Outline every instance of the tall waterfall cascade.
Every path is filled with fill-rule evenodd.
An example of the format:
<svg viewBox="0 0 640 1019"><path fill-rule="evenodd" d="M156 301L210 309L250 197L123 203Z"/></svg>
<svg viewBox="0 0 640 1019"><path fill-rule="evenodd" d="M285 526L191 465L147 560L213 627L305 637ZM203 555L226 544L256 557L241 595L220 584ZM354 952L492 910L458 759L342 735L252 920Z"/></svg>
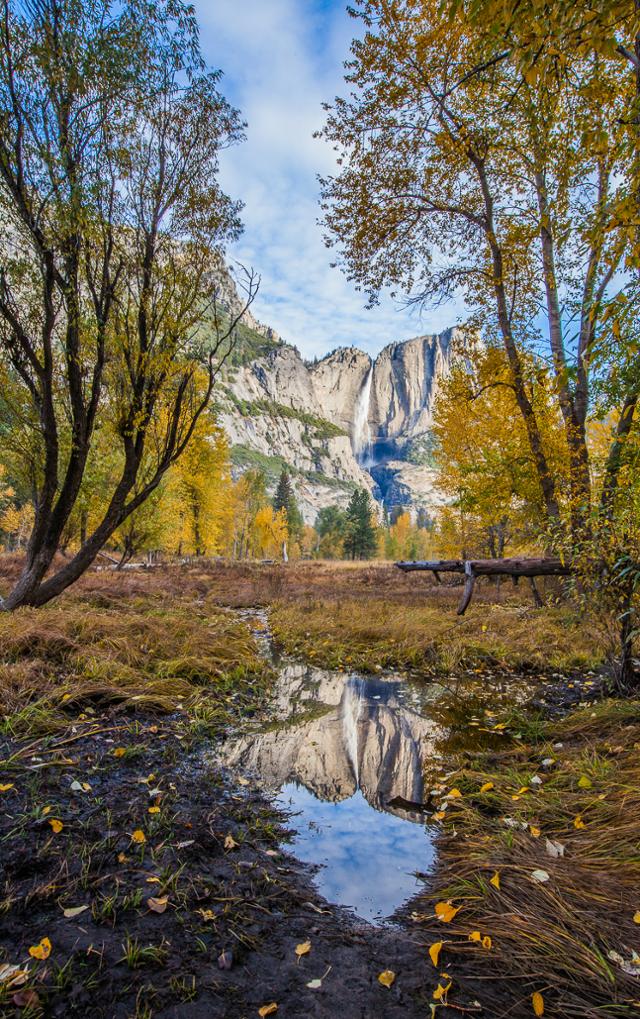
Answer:
<svg viewBox="0 0 640 1019"><path fill-rule="evenodd" d="M356 457L361 460L366 455L371 445L372 438L369 422L369 411L371 390L373 378L373 365L371 365L364 379L362 387L358 395L354 411L354 417L352 441L353 451Z"/></svg>
<svg viewBox="0 0 640 1019"><path fill-rule="evenodd" d="M342 701L342 718L344 739L348 757L351 765L357 786L359 786L359 776L360 768L358 746L358 724L362 711L364 695L364 685L361 679L349 678L345 685Z"/></svg>

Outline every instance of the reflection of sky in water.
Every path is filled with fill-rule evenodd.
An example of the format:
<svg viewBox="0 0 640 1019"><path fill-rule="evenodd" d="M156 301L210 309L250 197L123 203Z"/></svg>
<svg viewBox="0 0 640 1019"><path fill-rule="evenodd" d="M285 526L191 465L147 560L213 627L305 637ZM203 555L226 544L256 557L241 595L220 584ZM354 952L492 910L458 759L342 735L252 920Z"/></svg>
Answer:
<svg viewBox="0 0 640 1019"><path fill-rule="evenodd" d="M358 915L370 921L386 917L418 890L420 884L413 875L413 871L426 871L434 860L434 850L424 826L376 810L369 805L360 790L348 799L335 803L321 801L303 787L290 782L282 788L277 802L296 813L291 822L298 832L292 843L293 853L305 862L323 865L314 880L319 890L328 901L352 907Z"/></svg>
<svg viewBox="0 0 640 1019"><path fill-rule="evenodd" d="M363 676L336 672L286 660L279 665L279 677L271 696L272 715L266 726L233 736L226 750L230 768L258 778L265 790L277 797L277 802L292 812L291 827L299 832L292 841L292 852L303 861L320 866L314 880L321 894L330 902L350 907L361 917L373 923L389 916L422 887L412 874L428 872L436 863L432 828L425 827L420 812L411 806L423 803L435 775L444 770L441 754L454 744L465 747L500 744L500 735L489 735L481 724L485 703L495 715L504 696L514 703L513 681L487 673L447 677L442 684L413 682L400 675Z"/></svg>

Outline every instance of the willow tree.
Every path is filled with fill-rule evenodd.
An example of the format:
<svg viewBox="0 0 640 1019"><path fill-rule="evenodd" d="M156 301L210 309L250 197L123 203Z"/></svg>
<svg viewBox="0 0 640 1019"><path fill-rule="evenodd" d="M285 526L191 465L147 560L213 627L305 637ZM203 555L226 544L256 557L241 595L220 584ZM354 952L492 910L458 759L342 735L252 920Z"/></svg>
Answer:
<svg viewBox="0 0 640 1019"><path fill-rule="evenodd" d="M595 358L603 336L619 321L611 316L612 301L625 298L615 290L624 254L624 224L612 222L610 211L625 189L624 127L621 122L630 100L631 82L618 65L585 54L573 76L560 80L555 90L514 60L487 58L481 31L460 4L453 22L437 0L363 0L354 13L367 27L363 38L354 41L346 79L352 91L329 106L325 135L337 150L341 170L323 181L323 204L328 243L339 247L338 259L351 279L374 300L385 285L423 304L462 294L475 313L472 325L503 344L516 403L524 423L549 537L557 545L569 534L574 542L587 530L593 496L586 430L593 378L607 369ZM555 399L563 422L569 479L568 492L553 469L536 409L527 350L548 359L553 369Z"/></svg>
<svg viewBox="0 0 640 1019"><path fill-rule="evenodd" d="M218 300L221 246L239 233L239 208L218 186L219 150L242 138L243 123L219 91L219 73L209 71L201 58L192 8L178 0L3 0L0 24L0 211L3 227L0 243L0 354L13 387L20 391L20 427L30 430L35 462L30 475L35 517L21 576L3 603L5 609L45 603L77 579L124 520L156 490L165 473L184 450L211 396L218 366L228 352L238 316L225 312ZM50 571L64 531L76 505L90 466L96 427L109 426L119 471L104 499L103 512L74 555L58 571ZM255 279L246 275L247 304L255 294Z"/></svg>

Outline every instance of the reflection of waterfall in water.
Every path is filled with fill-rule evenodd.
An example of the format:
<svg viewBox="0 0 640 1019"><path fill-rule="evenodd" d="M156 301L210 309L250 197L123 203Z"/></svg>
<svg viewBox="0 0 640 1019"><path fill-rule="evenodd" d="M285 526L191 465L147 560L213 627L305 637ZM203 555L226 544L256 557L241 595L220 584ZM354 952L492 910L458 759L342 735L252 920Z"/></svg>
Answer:
<svg viewBox="0 0 640 1019"><path fill-rule="evenodd" d="M345 684L342 702L342 718L345 743L349 760L351 764L357 788L359 784L358 725L365 697L365 685L363 679L355 677L349 677Z"/></svg>
<svg viewBox="0 0 640 1019"><path fill-rule="evenodd" d="M369 413L370 396L373 376L373 364L366 375L355 405L352 443L355 456L360 458L366 455L371 445L371 433L368 419Z"/></svg>
<svg viewBox="0 0 640 1019"><path fill-rule="evenodd" d="M398 675L363 676L316 668L304 662L273 660L280 674L271 694L271 714L250 729L231 733L224 745L215 747L216 768L221 757L231 770L250 776L291 815L291 851L301 860L320 867L313 881L327 900L350 907L359 916L379 923L419 889L414 872L427 873L435 863L434 826L425 824L423 770L444 770L438 744L452 733L467 732L467 720L481 717L485 702L493 712L497 703L511 706L514 702L513 680L470 676L449 704L442 704L447 693L441 685L416 682ZM449 735L443 719L451 717ZM488 731L486 741L497 740Z"/></svg>

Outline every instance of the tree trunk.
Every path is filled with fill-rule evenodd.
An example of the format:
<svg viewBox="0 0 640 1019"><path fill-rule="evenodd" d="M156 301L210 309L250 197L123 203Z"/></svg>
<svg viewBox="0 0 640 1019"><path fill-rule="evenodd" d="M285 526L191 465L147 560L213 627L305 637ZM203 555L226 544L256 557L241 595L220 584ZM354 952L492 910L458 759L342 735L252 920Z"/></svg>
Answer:
<svg viewBox="0 0 640 1019"><path fill-rule="evenodd" d="M498 241L494 221L494 202L487 178L484 161L473 152L469 152L469 158L476 170L483 196L486 217L485 234L491 255L493 272L493 283L496 300L499 326L512 375L516 401L524 421L531 451L543 497L547 518L557 530L560 525L560 511L555 488L555 482L550 470L533 406L527 391L520 355L513 335L504 281L504 268L502 250Z"/></svg>
<svg viewBox="0 0 640 1019"><path fill-rule="evenodd" d="M574 539L579 539L584 531L589 514L591 497L591 486L589 460L584 422L579 419L568 379L568 368L563 337L560 304L556 279L554 241L551 226L551 217L544 173L539 171L535 176L540 222L540 237L545 287L550 343L556 380L558 400L564 423L569 458L570 480L570 506L571 532Z"/></svg>
<svg viewBox="0 0 640 1019"><path fill-rule="evenodd" d="M622 609L619 619L620 623L619 638L619 658L615 668L616 685L621 693L628 694L636 689L638 685L638 677L635 671L633 659L633 640L634 636L633 617L633 601L634 593L633 582L628 582L625 588L622 600Z"/></svg>

